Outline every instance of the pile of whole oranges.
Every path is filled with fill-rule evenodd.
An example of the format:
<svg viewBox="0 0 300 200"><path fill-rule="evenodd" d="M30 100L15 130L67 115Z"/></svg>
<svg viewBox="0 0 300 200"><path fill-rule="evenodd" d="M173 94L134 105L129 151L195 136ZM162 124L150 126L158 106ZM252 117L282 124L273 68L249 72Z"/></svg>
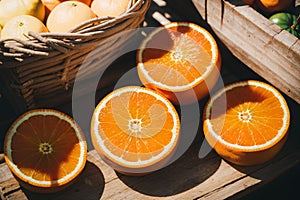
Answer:
<svg viewBox="0 0 300 200"><path fill-rule="evenodd" d="M10 38L29 39L28 32L31 31L38 33L45 32L67 32L75 26L87 20L98 17L115 17L125 12L131 5L132 1L130 0L115 1L101 0L2 0L0 3L0 38Z"/></svg>

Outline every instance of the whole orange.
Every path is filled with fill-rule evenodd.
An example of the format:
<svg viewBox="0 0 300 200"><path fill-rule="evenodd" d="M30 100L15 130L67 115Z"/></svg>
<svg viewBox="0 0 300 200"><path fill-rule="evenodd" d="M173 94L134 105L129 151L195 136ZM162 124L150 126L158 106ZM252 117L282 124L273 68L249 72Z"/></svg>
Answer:
<svg viewBox="0 0 300 200"><path fill-rule="evenodd" d="M292 4L293 0L256 0L258 7L264 11L269 13L273 12L282 11L287 8Z"/></svg>
<svg viewBox="0 0 300 200"><path fill-rule="evenodd" d="M93 13L93 12L90 7L85 4L81 2L75 1L65 1L56 6L49 15L47 20L46 25L50 32L67 32L72 28L77 25L85 21L93 18L97 16Z"/></svg>
<svg viewBox="0 0 300 200"><path fill-rule="evenodd" d="M45 10L44 6L41 1L42 0L0 0L0 26L2 26L3 27L6 23L8 21L12 18L19 15L31 15L43 21L45 16Z"/></svg>
<svg viewBox="0 0 300 200"><path fill-rule="evenodd" d="M46 11L46 15L47 17L54 8L55 7L59 4L65 1L68 1L66 0L42 0L43 5L44 4ZM74 1L79 1L84 3L88 5L89 7L92 0L76 0Z"/></svg>
<svg viewBox="0 0 300 200"><path fill-rule="evenodd" d="M1 33L1 38L16 38L23 39L25 40L29 38L28 34L29 30L37 33L44 32L48 32L48 30L44 24L37 18L30 15L20 15L10 19L5 25Z"/></svg>
<svg viewBox="0 0 300 200"><path fill-rule="evenodd" d="M130 6L131 0L93 0L93 2L91 4L91 8L95 14L99 17L104 17L106 16L115 17L125 12L128 8Z"/></svg>

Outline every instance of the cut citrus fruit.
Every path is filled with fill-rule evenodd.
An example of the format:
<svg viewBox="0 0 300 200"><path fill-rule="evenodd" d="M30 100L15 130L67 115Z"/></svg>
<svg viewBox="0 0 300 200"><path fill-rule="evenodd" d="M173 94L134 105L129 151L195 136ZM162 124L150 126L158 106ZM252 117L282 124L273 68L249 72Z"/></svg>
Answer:
<svg viewBox="0 0 300 200"><path fill-rule="evenodd" d="M288 128L290 121L290 114L288 106L283 96L273 87L263 82L253 80L249 80L231 84L213 95L207 103L204 112L204 119L203 130L207 141L216 151L220 155L226 160L239 165L251 165L260 164L269 160L275 156L280 150L286 141Z"/></svg>
<svg viewBox="0 0 300 200"><path fill-rule="evenodd" d="M221 60L217 44L212 35L205 29L193 23L181 22L172 22L151 32L142 42L137 54L138 68L138 75L144 85L161 92L174 103L179 103L186 104L195 102L207 95L215 84L220 74Z"/></svg>
<svg viewBox="0 0 300 200"><path fill-rule="evenodd" d="M9 168L23 187L35 192L54 192L62 189L71 184L84 168L86 162L87 152L87 145L83 134L80 128L73 119L65 114L55 110L47 109L35 109L27 112L20 116L11 126L6 134L4 150L5 156L5 160Z"/></svg>
<svg viewBox="0 0 300 200"><path fill-rule="evenodd" d="M114 169L122 173L132 175L138 175L148 173L164 167L172 156L177 146L180 126L179 117L176 110L169 100L157 92L143 87L135 86L127 86L115 90L102 99L96 107L92 118L91 129L92 142L96 150L103 159Z"/></svg>

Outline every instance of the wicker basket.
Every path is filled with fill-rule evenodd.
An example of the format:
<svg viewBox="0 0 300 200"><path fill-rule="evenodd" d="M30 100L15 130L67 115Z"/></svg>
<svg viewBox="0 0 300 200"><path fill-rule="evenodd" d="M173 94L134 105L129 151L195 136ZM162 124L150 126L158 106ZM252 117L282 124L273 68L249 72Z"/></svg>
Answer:
<svg viewBox="0 0 300 200"><path fill-rule="evenodd" d="M4 94L19 112L28 109L46 106L53 106L71 100L72 88L77 71L88 54L97 47L97 57L104 60L109 58L110 54L120 49L122 45L126 45L126 41L133 35L120 38L116 37L112 37L125 30L137 29L144 20L146 12L150 6L151 0L133 0L130 7L124 14L114 18L110 17L94 18L83 23L74 28L67 33L42 33L38 34L30 32L29 34L32 38L25 41L16 39L4 39L0 40L0 84L5 84L6 90ZM88 71L90 75L94 73L93 69ZM95 67L94 70L99 70Z"/></svg>

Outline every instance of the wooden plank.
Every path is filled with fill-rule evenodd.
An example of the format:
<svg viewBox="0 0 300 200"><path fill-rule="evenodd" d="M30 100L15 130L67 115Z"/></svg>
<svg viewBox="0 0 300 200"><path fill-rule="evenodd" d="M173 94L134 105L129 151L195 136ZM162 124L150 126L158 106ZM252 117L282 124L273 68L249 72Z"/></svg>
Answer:
<svg viewBox="0 0 300 200"><path fill-rule="evenodd" d="M249 167L239 167L226 162L221 159L213 152L205 159L198 159L199 144L194 144L192 148L181 158L171 165L163 169L148 175L141 177L132 177L119 174L102 161L98 154L93 150L88 153L88 161L86 167L75 183L61 192L45 195L38 194L30 192L20 187L17 182L12 176L5 164L0 164L0 174L7 177L1 176L0 185L0 193L4 198L24 200L45 198L50 199L78 198L93 199L97 198L110 199L157 199L161 198L166 199L184 199L207 198L215 199L215 197L229 197L249 187L268 182L300 161L300 148L296 149L288 145L276 158L266 164ZM293 149L293 154L288 153Z"/></svg>
<svg viewBox="0 0 300 200"><path fill-rule="evenodd" d="M261 165L246 167L242 167L230 164L222 160L213 150L208 156L203 159L199 159L198 155L203 139L202 133L199 134L190 149L178 160L165 168L151 174L141 177L133 177L122 175L116 172L105 163L94 150L89 151L87 165L83 172L79 177L78 181L63 191L55 194L47 195L40 195L29 192L20 187L9 171L4 162L0 166L0 194L7 199L16 199L20 200L35 199L64 199L75 198L96 199L173 199L215 199L215 197L231 197L236 194L240 196L247 194L251 190L269 182L300 162L300 146L299 142L300 137L299 133L300 125L295 122L300 116L299 105L293 102L289 102L291 110L291 122L290 133L286 144L279 154L269 162Z"/></svg>
<svg viewBox="0 0 300 200"><path fill-rule="evenodd" d="M112 181L116 177L114 171L103 162L99 157L95 151L88 153L88 160L85 168L81 174L76 181L71 186L67 188L62 191L52 194L46 195L34 193L28 191L20 187L18 183L12 176L5 164L0 164L0 174L6 177L0 176L0 193L4 198L9 199L15 199L17 200L28 199L76 199L81 198L89 200L90 199L100 199L101 195L102 195L105 183Z"/></svg>
<svg viewBox="0 0 300 200"><path fill-rule="evenodd" d="M204 164L200 164L198 162L192 166L190 164L183 166L179 165L176 169L163 170L144 179L138 179L130 177L121 178L122 182L130 183L130 187L132 187L136 190L127 189L125 184L123 190L115 192L112 196L103 196L112 199L122 199L126 197L125 199L142 199L146 197L151 199L160 197L166 199L194 199L209 192L214 190L216 187L228 184L233 180L237 179L245 175L228 166L228 164L216 157L216 158L211 160ZM117 179L106 187L116 188L114 186L119 186L121 180ZM211 174L209 164L217 168L213 175L214 178L210 177L207 175ZM180 169L181 173L178 173L178 169ZM205 175L206 170L209 174ZM198 174L193 177L192 174ZM133 180L135 184L132 184ZM208 176L208 178L204 177Z"/></svg>
<svg viewBox="0 0 300 200"><path fill-rule="evenodd" d="M221 199L225 197L229 197L233 196L235 197L233 198L238 198L238 195L234 196L234 195L241 191L246 191L244 190L248 189L247 193L248 192L252 191L259 186L261 186L271 181L276 177L283 173L282 172L291 168L300 162L299 157L300 159L300 154L299 150L295 151L287 156L282 158L281 162L276 162L272 163L272 169L271 171L269 167L264 167L245 176L238 180L219 188L212 192L210 192L200 198L201 199ZM245 195L245 193L242 194Z"/></svg>
<svg viewBox="0 0 300 200"><path fill-rule="evenodd" d="M0 175L1 173L0 179L0 183L4 182L12 178L13 178L13 177L8 168L6 164L4 163L3 162L0 166Z"/></svg>
<svg viewBox="0 0 300 200"><path fill-rule="evenodd" d="M233 0L229 1L211 0L192 0L201 15L212 28L217 35L233 54L242 61L249 67L276 87L299 103L300 103L300 68L299 39L286 31L284 31L275 26L267 19L252 8Z"/></svg>
<svg viewBox="0 0 300 200"><path fill-rule="evenodd" d="M105 165L97 155L95 151L91 151L88 158L89 162L98 167L99 171L103 174L105 182L105 188L102 195L103 199L120 199L121 197L136 198L141 199L139 198L150 196L169 196L172 194L183 192L179 197L182 195L188 195L184 193L185 189L187 190L190 197L193 193L189 189L194 187L194 195L199 195L196 186L202 182L201 188L203 193L210 191L215 189L216 185L220 185L225 184L234 180L234 177L238 178L244 175L236 171L223 161L219 167L220 159L216 156L208 162L202 163L203 167L199 166L199 161L195 162L196 157L193 155L194 159L190 159L190 156L186 156L182 161L190 160L187 163L179 162L175 165L168 167L168 169L162 170L144 177L128 177L116 174L112 169ZM24 193L42 197L43 195L32 194L20 187L15 179L13 179L8 169L5 165L1 165L0 168L1 174L9 174L5 181L1 181L0 188L4 196L13 193L20 193L19 189ZM82 195L83 197L85 194L82 183L80 180L70 187L80 187ZM88 166L84 171L82 177L88 178L86 174L90 170ZM204 177L209 177L209 174L214 174L214 178L208 180ZM174 173L179 169L183 172L174 176ZM66 196L66 191L62 194L57 194L54 196ZM95 171L92 176L96 179L98 171ZM191 177L192 174L197 174L197 176ZM164 190L160 190L163 186ZM22 199L26 199L24 196Z"/></svg>

